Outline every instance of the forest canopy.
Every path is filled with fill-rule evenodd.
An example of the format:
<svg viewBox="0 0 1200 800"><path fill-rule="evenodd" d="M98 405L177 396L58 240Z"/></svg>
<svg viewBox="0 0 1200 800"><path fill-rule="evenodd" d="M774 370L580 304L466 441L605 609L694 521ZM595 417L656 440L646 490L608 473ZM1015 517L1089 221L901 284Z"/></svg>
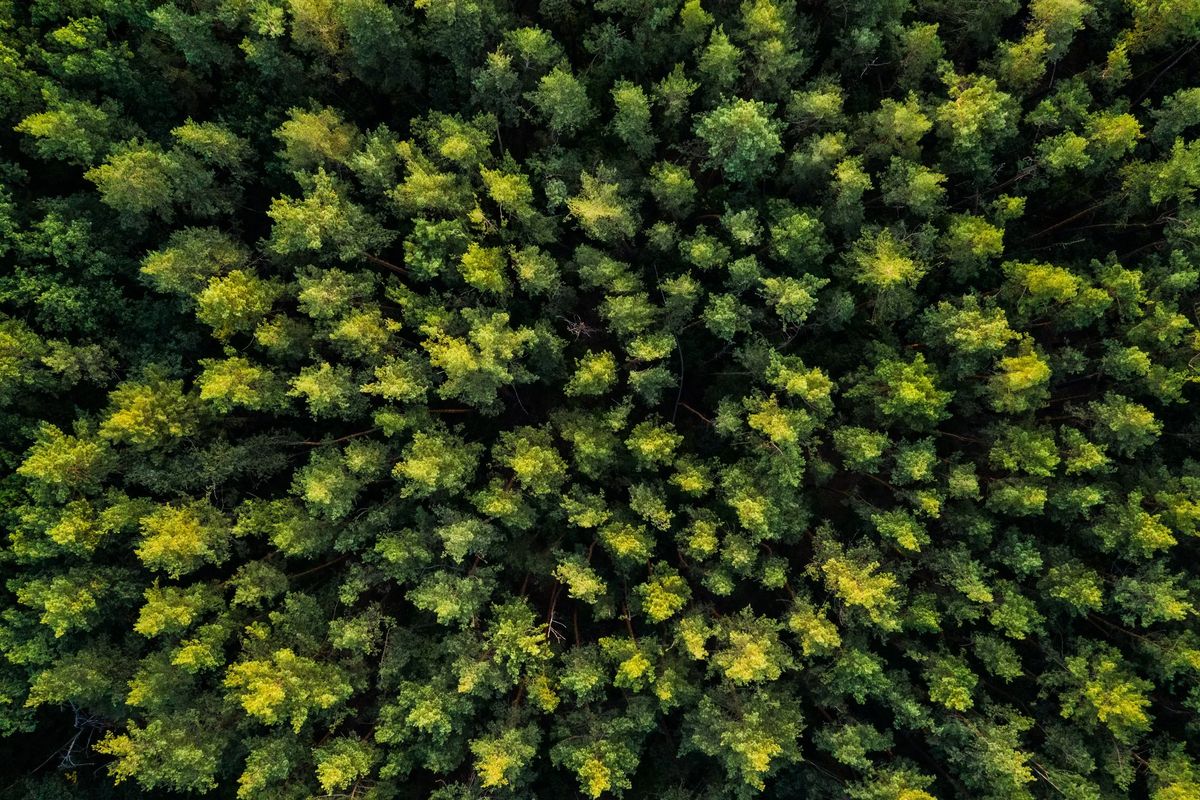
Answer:
<svg viewBox="0 0 1200 800"><path fill-rule="evenodd" d="M428 800L603 798L682 800L1200 799L1200 393L1200 0L540 0L0 0L0 793L5 797Z"/></svg>

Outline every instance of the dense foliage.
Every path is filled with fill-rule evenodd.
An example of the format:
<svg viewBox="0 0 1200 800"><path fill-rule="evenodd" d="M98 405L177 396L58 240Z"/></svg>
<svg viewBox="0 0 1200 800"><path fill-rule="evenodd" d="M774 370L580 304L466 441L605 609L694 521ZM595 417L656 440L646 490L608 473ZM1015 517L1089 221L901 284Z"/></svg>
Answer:
<svg viewBox="0 0 1200 800"><path fill-rule="evenodd" d="M0 522L0 751L7 795L16 797L425 798L792 798L870 800L1200 798L1200 460L1200 394L1200 0L833 0L541 0L0 0Z"/></svg>

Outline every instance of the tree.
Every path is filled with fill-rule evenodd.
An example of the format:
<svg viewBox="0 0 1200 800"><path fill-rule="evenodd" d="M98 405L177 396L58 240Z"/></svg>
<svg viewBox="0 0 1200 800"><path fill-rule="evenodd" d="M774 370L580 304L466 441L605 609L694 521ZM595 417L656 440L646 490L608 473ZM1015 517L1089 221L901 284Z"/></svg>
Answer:
<svg viewBox="0 0 1200 800"><path fill-rule="evenodd" d="M552 134L570 136L578 132L591 122L595 116L586 88L566 66L560 64L540 79L536 90L527 94L527 98L534 104Z"/></svg>
<svg viewBox="0 0 1200 800"><path fill-rule="evenodd" d="M755 100L738 99L715 109L702 117L697 124L696 133L707 147L709 165L720 167L732 181L753 181L769 169L770 160L783 152L781 140L782 123L772 118L774 107Z"/></svg>
<svg viewBox="0 0 1200 800"><path fill-rule="evenodd" d="M390 241L392 235L381 226L364 210L349 200L335 178L319 167L316 173L301 175L305 196L300 201L287 196L273 200L268 214L273 221L270 248L274 253L285 256L303 254L308 251L331 255L343 261L360 258Z"/></svg>

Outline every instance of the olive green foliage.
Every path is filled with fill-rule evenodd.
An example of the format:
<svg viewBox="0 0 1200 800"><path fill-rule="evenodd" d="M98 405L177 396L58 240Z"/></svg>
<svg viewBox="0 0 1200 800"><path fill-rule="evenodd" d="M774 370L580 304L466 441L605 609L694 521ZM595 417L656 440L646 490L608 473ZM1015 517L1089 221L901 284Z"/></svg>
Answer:
<svg viewBox="0 0 1200 800"><path fill-rule="evenodd" d="M1198 0L874 0L803 3L792 0L8 0L0 12L0 797L43 799L202 796L242 800L592 798L877 800L1198 799L1200 771L1200 401L1200 7Z"/></svg>

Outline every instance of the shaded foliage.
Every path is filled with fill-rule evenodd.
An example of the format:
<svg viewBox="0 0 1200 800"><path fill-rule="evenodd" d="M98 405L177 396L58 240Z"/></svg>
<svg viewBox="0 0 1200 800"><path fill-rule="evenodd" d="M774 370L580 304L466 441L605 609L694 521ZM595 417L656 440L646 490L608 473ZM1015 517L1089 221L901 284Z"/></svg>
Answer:
<svg viewBox="0 0 1200 800"><path fill-rule="evenodd" d="M374 0L43 0L0 4L0 436L4 590L0 608L0 739L6 797L156 797L188 792L246 800L615 796L669 798L1192 798L1200 795L1197 420L1200 144L1200 3L1102 0L875 2Z"/></svg>

